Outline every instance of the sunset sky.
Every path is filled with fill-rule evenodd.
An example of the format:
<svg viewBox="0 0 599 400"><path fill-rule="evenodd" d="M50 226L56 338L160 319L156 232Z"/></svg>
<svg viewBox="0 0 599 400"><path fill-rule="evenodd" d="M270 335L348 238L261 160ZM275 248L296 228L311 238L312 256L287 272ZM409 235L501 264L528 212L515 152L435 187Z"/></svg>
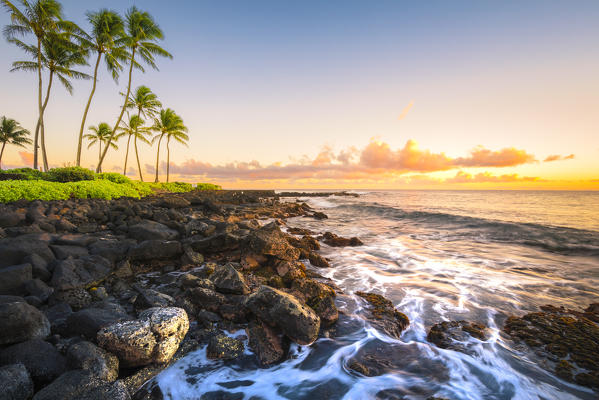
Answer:
<svg viewBox="0 0 599 400"><path fill-rule="evenodd" d="M213 182L229 188L534 189L599 189L599 1L438 1L416 2L392 1L299 1L143 1L103 0L98 2L63 0L64 15L86 29L85 11L106 7L123 13L132 4L152 13L166 34L162 46L173 54L174 60L159 59L159 71L135 72L133 86L148 85L165 105L181 115L190 131L190 146L172 145L170 170L178 180ZM58 166L74 162L78 129L92 82L78 81L72 97L60 85L53 88L45 119L50 164ZM12 61L25 59L23 53L4 40L0 42L1 115L16 119L33 132L37 115L37 83L35 74L9 72ZM124 73L116 85L102 65L98 89L86 125L115 124L127 79ZM9 147L4 154L3 168L24 166L32 151ZM109 153L104 170L122 170L125 142L119 151ZM156 155L155 148L141 147L145 175L150 179ZM97 165L97 147L84 152L85 167ZM0 25L9 23L8 13L0 12Z"/></svg>

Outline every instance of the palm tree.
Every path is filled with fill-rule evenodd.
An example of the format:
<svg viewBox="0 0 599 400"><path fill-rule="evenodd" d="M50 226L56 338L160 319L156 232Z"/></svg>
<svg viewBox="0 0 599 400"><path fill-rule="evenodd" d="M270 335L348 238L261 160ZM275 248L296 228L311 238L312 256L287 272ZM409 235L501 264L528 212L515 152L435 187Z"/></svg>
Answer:
<svg viewBox="0 0 599 400"><path fill-rule="evenodd" d="M129 98L126 108L136 109L137 113L137 117L141 119L141 117L148 118L154 117L158 110L162 105L155 94L146 86L139 86ZM140 179L143 183L143 177L138 153L137 142L138 135L136 132L134 143ZM147 133L148 129L144 132ZM139 128L142 125L138 125Z"/></svg>
<svg viewBox="0 0 599 400"><path fill-rule="evenodd" d="M186 146L188 145L187 142L189 140L189 136L185 133L189 130L182 124L182 129L178 130L171 131L167 133L167 175L166 182L169 182L170 168L170 140L172 139L175 141L185 145Z"/></svg>
<svg viewBox="0 0 599 400"><path fill-rule="evenodd" d="M134 6L126 12L126 35L123 40L130 52L128 84L125 96L125 100L114 128L119 127L128 103L131 88L132 72L134 67L144 72L142 65L135 59L137 53L140 56L142 61L151 66L152 68L157 69L154 59L155 55L172 58L171 54L156 44L156 41L163 39L164 36L162 31L149 13L141 11ZM97 169L99 170L109 147L107 145L103 152ZM116 128L109 140L110 144L116 131Z"/></svg>
<svg viewBox="0 0 599 400"><path fill-rule="evenodd" d="M57 31L64 27L68 23L62 24L62 6L55 0L36 0L32 3L27 0L19 0L23 8L22 12L14 3L8 0L0 0L2 4L10 14L11 23L4 28L4 34L10 42L18 36L24 36L31 33L36 37L37 43L37 61L38 83L38 108L40 125L43 125L42 92L42 42L48 33ZM34 169L38 168L38 135L37 131L34 138Z"/></svg>
<svg viewBox="0 0 599 400"><path fill-rule="evenodd" d="M126 135L127 139L126 154L123 174L127 175L127 165L130 141L132 136L134 139L134 144L138 168L140 176L140 180L143 181L138 153L137 144L138 139L145 143L150 144L146 136L149 132L149 128L143 126L146 122L137 115L129 116L129 122L123 124L124 126L119 127L119 131L122 131L114 138L118 140L121 137Z"/></svg>
<svg viewBox="0 0 599 400"><path fill-rule="evenodd" d="M126 49L123 45L124 25L121 17L116 12L105 9L99 11L87 13L87 18L92 27L90 34L83 36L82 45L93 51L97 54L93 77L93 82L91 91L83 114L78 139L78 145L76 159L76 165L80 167L83 133L87 116L96 88L98 71L99 64L103 55L107 69L111 74L114 80L117 81L119 74L123 68L119 61L123 61L127 59L128 53Z"/></svg>
<svg viewBox="0 0 599 400"><path fill-rule="evenodd" d="M0 168L1 166L1 162L4 151L7 144L10 144L22 147L32 143L31 139L27 137L30 133L29 131L21 127L18 122L13 119L10 119L3 116L0 120L0 142L2 145L0 152Z"/></svg>
<svg viewBox="0 0 599 400"><path fill-rule="evenodd" d="M153 138L153 141L158 141L158 145L156 162L155 173L155 182L158 182L158 173L159 163L160 145L164 136L174 137L178 141L183 141L188 140L186 133L189 129L183 124L183 120L172 109L169 108L161 110L159 117L154 119L154 124L151 129L159 133ZM168 173L168 166L167 171Z"/></svg>
<svg viewBox="0 0 599 400"><path fill-rule="evenodd" d="M105 143L108 147L108 145L115 149L119 148L114 142L110 142L109 139L112 135L113 131L107 123L103 122L96 126L90 126L88 129L94 133L87 134L83 136L91 142L88 144L88 148L89 148L98 142L99 150L99 160L102 154L102 143ZM101 173L101 170L97 171Z"/></svg>
<svg viewBox="0 0 599 400"><path fill-rule="evenodd" d="M69 78L84 79L91 79L89 75L70 68L76 65L87 65L84 51L75 43L71 41L71 35L64 33L48 33L42 42L42 51L41 55L42 67L49 70L49 76L45 98L42 105L42 116L47 106L53 81L55 75L71 95L73 88ZM35 136L37 137L41 129L40 140L41 144L44 169L48 170L48 162L45 144L45 130L43 119L38 119L36 127ZM17 61L13 62L11 72L16 71L36 71L38 66L37 62L29 61ZM28 45L18 40L11 40L27 53L34 57L37 55L37 50L34 46Z"/></svg>

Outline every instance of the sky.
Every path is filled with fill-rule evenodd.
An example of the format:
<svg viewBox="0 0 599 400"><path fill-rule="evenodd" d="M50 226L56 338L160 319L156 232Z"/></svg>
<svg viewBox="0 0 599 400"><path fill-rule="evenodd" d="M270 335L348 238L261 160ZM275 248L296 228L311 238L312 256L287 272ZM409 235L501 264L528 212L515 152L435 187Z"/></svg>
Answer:
<svg viewBox="0 0 599 400"><path fill-rule="evenodd" d="M63 0L64 16L87 30L85 12L105 7L124 13L132 4L152 14L166 35L160 45L173 54L173 60L158 59L159 71L134 72L132 87L148 85L165 105L175 110L189 127L189 146L171 145L171 180L220 183L224 188L439 189L538 189L599 190L599 1L516 1L314 1L135 1L115 0L89 1ZM74 95L55 85L45 116L48 154L51 166L73 165L82 112L91 88L91 81L76 81ZM37 82L35 73L9 72L13 61L27 58L15 47L0 39L0 114L15 119L33 132L37 118ZM116 84L103 67L86 125L116 124L126 83L125 73ZM2 160L2 168L24 166L31 161L31 150L8 147ZM143 145L140 154L145 179L152 178L157 148ZM125 141L118 151L109 151L103 170L123 171ZM84 151L83 166L97 165L97 147ZM164 151L158 169L163 180L166 168ZM8 13L1 11L0 25L9 23ZM91 74L91 66L80 68Z"/></svg>

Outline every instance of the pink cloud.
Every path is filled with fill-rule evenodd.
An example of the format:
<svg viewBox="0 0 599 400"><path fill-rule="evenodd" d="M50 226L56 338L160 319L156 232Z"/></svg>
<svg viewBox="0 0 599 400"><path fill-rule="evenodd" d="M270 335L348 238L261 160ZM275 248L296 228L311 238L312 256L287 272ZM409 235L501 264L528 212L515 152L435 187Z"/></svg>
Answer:
<svg viewBox="0 0 599 400"><path fill-rule="evenodd" d="M29 167L33 166L34 157L33 153L22 151L20 151L19 154L20 158L24 165Z"/></svg>
<svg viewBox="0 0 599 400"><path fill-rule="evenodd" d="M537 177L521 177L517 174L506 174L498 176L490 173L489 172L479 173L475 175L470 174L463 171L458 171L454 177L446 180L445 182L452 183L479 183L492 182L496 183L515 182L531 182L538 181L541 179Z"/></svg>
<svg viewBox="0 0 599 400"><path fill-rule="evenodd" d="M372 140L362 149L350 148L337 153L327 146L312 159L306 156L286 164L278 163L263 165L257 161L228 163L223 165L214 165L207 162L192 159L179 163L171 162L170 173L189 177L196 176L224 180L329 179L357 180L362 179L379 179L414 172L425 173L448 170L464 167L498 167L513 166L535 161L535 157L523 150L510 148L494 151L479 147L471 151L469 157L452 158L443 153L435 153L418 147L415 141L409 139L403 147L395 150L386 143ZM154 167L146 164L146 172L152 172ZM159 168L162 173L165 169L165 163Z"/></svg>

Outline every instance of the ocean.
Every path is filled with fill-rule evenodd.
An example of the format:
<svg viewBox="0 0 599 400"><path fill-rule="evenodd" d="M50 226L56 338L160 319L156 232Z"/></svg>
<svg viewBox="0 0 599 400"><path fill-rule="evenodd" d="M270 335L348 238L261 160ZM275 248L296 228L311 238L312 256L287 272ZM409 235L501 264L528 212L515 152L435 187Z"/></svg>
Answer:
<svg viewBox="0 0 599 400"><path fill-rule="evenodd" d="M314 269L340 288L336 302L341 314L334 332L309 346L292 345L289 358L285 362L267 369L257 368L251 354L233 362L207 360L205 347L193 352L160 374L157 379L166 399L424 399L434 396L450 399L598 399L598 394L589 389L561 380L543 368L531 352L506 338L501 329L508 315L521 316L545 304L580 309L599 301L599 192L501 191L359 191L360 197L299 198L330 218L320 221L304 217L288 219L288 226L307 228L317 232L330 231L345 237L358 236L365 246L338 248L323 246L321 254L330 260L332 269ZM353 294L357 291L374 291L388 297L397 309L409 317L410 325L398 341L376 330L361 317L362 302ZM465 352L440 349L426 340L427 333L432 324L449 320L466 320L482 323L490 327L491 337L485 341L471 340ZM378 358L384 367L377 376L366 377L354 372L348 365L356 358ZM207 392L220 392L220 397L201 397ZM242 331L230 335L242 336Z"/></svg>

